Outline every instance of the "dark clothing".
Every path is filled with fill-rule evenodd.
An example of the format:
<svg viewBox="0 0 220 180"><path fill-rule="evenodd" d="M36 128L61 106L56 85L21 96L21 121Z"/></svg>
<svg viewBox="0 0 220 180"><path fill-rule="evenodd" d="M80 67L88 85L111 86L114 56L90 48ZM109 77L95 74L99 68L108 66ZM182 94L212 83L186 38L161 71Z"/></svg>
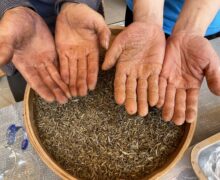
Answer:
<svg viewBox="0 0 220 180"><path fill-rule="evenodd" d="M80 3L84 3L86 4L95 10L99 10L98 9L101 3L101 0L1 0L0 3L0 17L9 9L16 7L21 6L29 7L36 10L42 10L40 9L36 9L38 8L34 6L42 5L46 5L50 6L54 8L54 12L58 13L62 4L62 3L67 2Z"/></svg>

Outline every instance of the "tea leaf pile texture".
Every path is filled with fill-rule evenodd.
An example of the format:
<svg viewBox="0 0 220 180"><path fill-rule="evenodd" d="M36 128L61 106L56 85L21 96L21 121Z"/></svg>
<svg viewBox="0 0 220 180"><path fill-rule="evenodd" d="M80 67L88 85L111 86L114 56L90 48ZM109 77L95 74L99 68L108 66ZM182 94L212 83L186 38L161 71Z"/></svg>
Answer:
<svg viewBox="0 0 220 180"><path fill-rule="evenodd" d="M108 180L109 179L139 179L148 175L165 164L169 157L175 150L178 146L183 135L185 126L176 126L172 123L168 122L164 122L161 118L161 112L155 108L151 109L148 116L144 118L137 116L129 116L123 107L115 104L113 94L113 88L114 72L100 72L99 80L95 91L90 92L88 96L81 98L74 98L64 105L59 105L56 103L48 104L36 95L34 99L34 114L39 136L45 148L52 156L63 168L74 176L80 179Z"/></svg>

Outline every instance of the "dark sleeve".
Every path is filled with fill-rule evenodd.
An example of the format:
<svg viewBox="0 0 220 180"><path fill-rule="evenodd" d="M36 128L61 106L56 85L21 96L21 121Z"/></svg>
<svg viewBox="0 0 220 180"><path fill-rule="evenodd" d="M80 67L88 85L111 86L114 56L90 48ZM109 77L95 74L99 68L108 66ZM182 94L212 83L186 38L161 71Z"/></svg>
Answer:
<svg viewBox="0 0 220 180"><path fill-rule="evenodd" d="M0 0L0 17L2 17L5 12L10 9L20 6L28 7L34 9L35 9L32 4L31 4L29 0Z"/></svg>
<svg viewBox="0 0 220 180"><path fill-rule="evenodd" d="M0 18L2 17L7 10L20 6L28 7L32 9L35 9L31 3L30 4L29 0L0 0ZM10 76L13 75L16 70L13 64L12 63L8 63L10 64L5 65L1 68L6 74Z"/></svg>
<svg viewBox="0 0 220 180"><path fill-rule="evenodd" d="M87 4L87 5L96 11L99 11L99 9L102 3L101 2L103 1L99 0L57 0L56 3L55 8L56 6L56 12L59 13L61 5L62 5L62 3L66 2L81 3Z"/></svg>

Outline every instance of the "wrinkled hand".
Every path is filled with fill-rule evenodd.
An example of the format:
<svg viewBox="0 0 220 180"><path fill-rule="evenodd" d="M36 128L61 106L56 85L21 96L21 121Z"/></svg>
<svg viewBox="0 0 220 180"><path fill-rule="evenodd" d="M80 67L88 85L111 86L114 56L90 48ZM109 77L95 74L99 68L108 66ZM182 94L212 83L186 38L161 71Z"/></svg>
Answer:
<svg viewBox="0 0 220 180"><path fill-rule="evenodd" d="M103 69L106 70L112 67L118 59L116 70L115 80L114 84L115 98L117 104L125 104L126 109L129 114L135 114L138 110L139 116L144 116L148 114L148 101L151 107L157 104L159 98L158 89L159 74L160 74L162 67L165 49L165 36L162 29L158 26L153 24L148 23L148 24L137 22L133 23L117 36L108 52L107 52L103 66Z"/></svg>
<svg viewBox="0 0 220 180"><path fill-rule="evenodd" d="M4 15L0 22L0 65L6 64L11 60L15 66L34 90L44 99L49 102L56 100L60 103L64 103L68 100L66 96L70 96L68 88L62 81L54 64L56 57L55 45L52 37L46 25L41 18L41 17L31 10L27 8L22 7L18 7L7 11Z"/></svg>
<svg viewBox="0 0 220 180"><path fill-rule="evenodd" d="M60 70L62 78L66 84L68 84L70 88L72 96L83 96L87 95L87 90L94 90L96 85L99 65L99 47L100 43L107 50L111 34L102 16L87 6L88 5L69 3L65 3L62 7L62 9L57 19L56 28L56 45L59 57L60 63Z"/></svg>
<svg viewBox="0 0 220 180"><path fill-rule="evenodd" d="M220 95L220 61L216 53L207 39L203 38L203 37L183 32L177 34L172 36L168 39L165 58L162 71L160 77L160 99L157 106L160 107L163 105L163 116L164 120L168 121L173 120L175 124L179 125L183 124L185 120L190 123L196 119L197 113L198 98L199 92L204 76L206 77L208 84L210 90L216 95Z"/></svg>

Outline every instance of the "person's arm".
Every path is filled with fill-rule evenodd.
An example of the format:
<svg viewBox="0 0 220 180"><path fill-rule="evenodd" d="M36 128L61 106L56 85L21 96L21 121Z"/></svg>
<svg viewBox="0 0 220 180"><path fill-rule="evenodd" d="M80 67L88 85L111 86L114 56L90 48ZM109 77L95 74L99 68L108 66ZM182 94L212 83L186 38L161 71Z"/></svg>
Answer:
<svg viewBox="0 0 220 180"><path fill-rule="evenodd" d="M190 33L195 33L195 34L204 36L207 29L217 13L220 7L220 0L186 0L183 8L173 30L173 34L177 33L181 31L186 31Z"/></svg>
<svg viewBox="0 0 220 180"><path fill-rule="evenodd" d="M157 24L161 26L163 25L163 16L164 0L134 0L133 13L134 22L140 22L153 23Z"/></svg>
<svg viewBox="0 0 220 180"><path fill-rule="evenodd" d="M210 43L204 36L208 27L218 12L220 5L220 0L186 0L184 6L171 35L167 40L165 57L162 71L160 75L160 98L157 106L159 107L163 106L163 119L167 121L172 120L175 124L180 125L184 123L185 121L190 123L196 120L198 109L198 103L199 93L204 77L206 78L210 90L216 95L220 96L220 59Z"/></svg>

